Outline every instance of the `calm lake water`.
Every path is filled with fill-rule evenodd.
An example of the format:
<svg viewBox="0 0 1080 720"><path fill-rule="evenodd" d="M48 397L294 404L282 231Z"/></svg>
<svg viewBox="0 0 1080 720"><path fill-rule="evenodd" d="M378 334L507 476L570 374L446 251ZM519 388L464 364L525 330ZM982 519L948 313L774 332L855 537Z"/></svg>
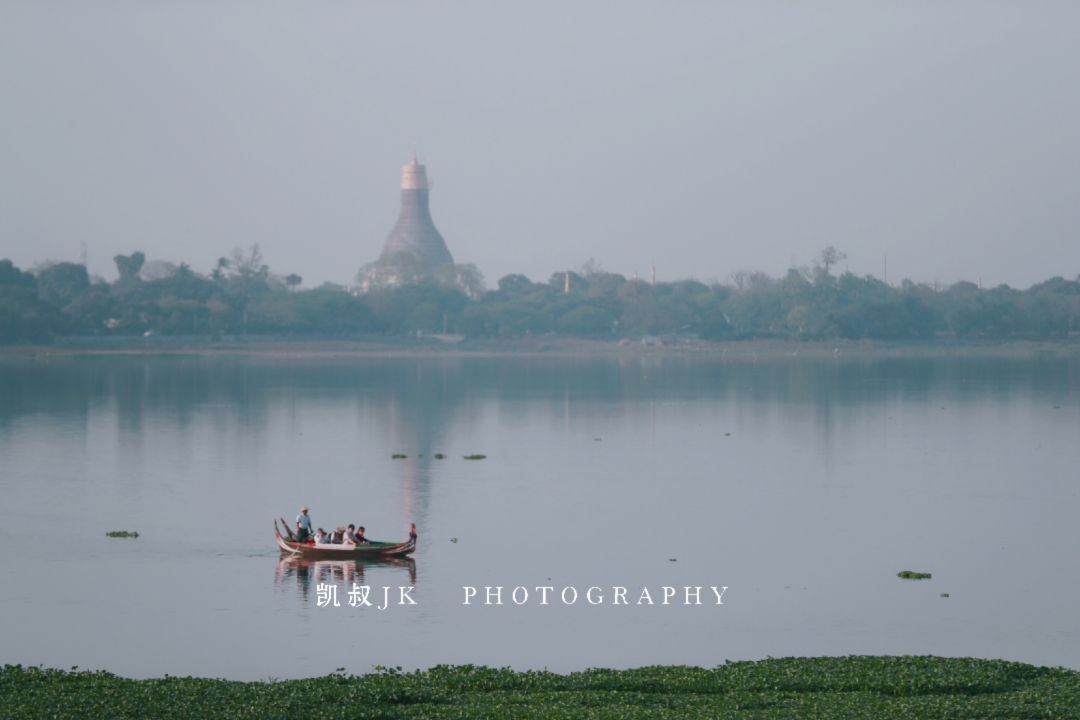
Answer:
<svg viewBox="0 0 1080 720"><path fill-rule="evenodd" d="M625 358L302 359L141 357L38 359L0 364L0 474L6 549L0 556L0 663L105 669L127 676L195 675L250 679L368 671L376 664L414 669L445 663L570 670L674 663L713 666L727 659L853 654L930 654L995 658L1080 668L1080 482L1080 361L1057 359L950 359L723 362L670 356ZM363 523L374 540L404 540L413 521L420 539L413 561L370 565L282 563L273 539L273 518L294 518L304 504L319 527ZM386 610L348 605L352 583L374 586L371 597L381 606L384 586L394 593ZM339 607L318 606L318 584L337 586ZM503 587L502 605L483 605L485 586ZM901 581L900 570L933 573L930 581ZM701 587L701 605L685 605L685 586ZM415 605L399 605L398 586L411 586ZM111 530L136 530L138 540L106 538ZM627 588L628 605L612 605L615 586ZM520 606L509 595L519 585L530 593ZM558 597L569 586L580 596L571 606ZM478 588L479 597L464 606L464 585ZM678 589L670 604L662 605L664 586ZM537 586L554 587L542 606ZM727 587L718 606L710 586ZM637 603L646 587L655 604Z"/></svg>

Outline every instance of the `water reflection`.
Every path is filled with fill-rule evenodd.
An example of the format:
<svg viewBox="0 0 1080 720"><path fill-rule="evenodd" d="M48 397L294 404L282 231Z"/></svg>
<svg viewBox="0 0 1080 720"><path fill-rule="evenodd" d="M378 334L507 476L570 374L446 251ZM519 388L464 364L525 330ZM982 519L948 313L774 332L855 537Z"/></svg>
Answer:
<svg viewBox="0 0 1080 720"><path fill-rule="evenodd" d="M404 570L408 575L409 586L416 586L417 579L416 564L413 558L392 558L337 560L317 560L300 558L293 556L282 556L278 563L275 572L274 586L277 590L286 591L295 584L297 594L305 603L314 595L316 586L320 584L332 584L338 586L338 597L346 597L346 593L355 585L367 585L366 573L372 569L383 568Z"/></svg>
<svg viewBox="0 0 1080 720"><path fill-rule="evenodd" d="M0 662L92 666L131 675L192 674L254 678L323 674L341 666L469 662L551 669L679 663L713 666L726 658L865 653L976 655L1078 667L1080 629L1072 602L1080 590L1075 564L1080 422L1080 358L798 359L759 362L635 355L603 358L521 357L319 359L124 357L0 362L0 496L19 511L8 518L15 549L0 560L0 576L35 581L0 583L0 630ZM423 538L418 559L280 559L270 584L268 518L308 503L317 527L363 521L372 537L394 540L415 521ZM644 607L515 605L504 600L513 587L620 585L731 585L722 608ZM353 585L367 585L381 604L384 586L416 586L416 561L426 565L418 606L352 630L350 612L317 612L320 584L332 586L344 607ZM504 587L502 608L462 607L463 585ZM933 583L904 583L894 576L902 568L933 572ZM139 578L119 602L112 585L135 572ZM140 530L139 540L108 539L105 531ZM490 455L482 464L460 459L473 451ZM174 583L194 571L200 583Z"/></svg>

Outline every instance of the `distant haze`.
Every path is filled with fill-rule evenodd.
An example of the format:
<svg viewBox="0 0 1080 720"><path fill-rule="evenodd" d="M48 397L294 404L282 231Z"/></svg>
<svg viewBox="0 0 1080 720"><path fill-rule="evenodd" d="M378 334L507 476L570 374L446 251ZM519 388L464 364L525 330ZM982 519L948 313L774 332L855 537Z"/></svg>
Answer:
<svg viewBox="0 0 1080 720"><path fill-rule="evenodd" d="M881 276L888 255L888 279L949 283L962 279L1024 287L1052 276L1080 274L1080 4L1074 2L630 3L272 3L10 2L0 4L0 255L25 268L45 259L77 260L85 242L90 272L114 278L113 255L141 249L150 260L184 261L203 273L234 247L258 243L273 272L302 274L305 286L351 281L360 266L376 259L398 213L401 166L410 160L414 140L433 180L431 213L457 263L476 263L489 282L516 271L538 280L594 258L608 271L646 276L655 261L658 279L724 279L739 268L781 274L834 244L849 256L837 269Z"/></svg>

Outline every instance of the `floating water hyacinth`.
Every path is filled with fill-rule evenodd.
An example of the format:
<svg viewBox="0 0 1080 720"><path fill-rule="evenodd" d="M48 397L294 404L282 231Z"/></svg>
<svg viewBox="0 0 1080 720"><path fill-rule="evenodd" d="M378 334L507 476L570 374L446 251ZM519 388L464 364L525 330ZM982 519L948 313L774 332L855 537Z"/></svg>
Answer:
<svg viewBox="0 0 1080 720"><path fill-rule="evenodd" d="M406 459L408 455L402 454L392 454L392 459Z"/></svg>
<svg viewBox="0 0 1080 720"><path fill-rule="evenodd" d="M469 460L481 460L486 458L486 455L478 454L469 455L463 456L464 459Z"/></svg>
<svg viewBox="0 0 1080 720"><path fill-rule="evenodd" d="M136 532L128 531L112 531L105 534L109 537L130 538L136 538L140 535Z"/></svg>
<svg viewBox="0 0 1080 720"><path fill-rule="evenodd" d="M433 457L440 460L445 459L445 455L441 453L435 453Z"/></svg>
<svg viewBox="0 0 1080 720"><path fill-rule="evenodd" d="M374 664L371 673L356 676L339 669L327 676L271 682L242 682L195 677L133 680L101 671L69 672L10 664L0 666L0 717L29 717L29 708L76 708L71 714L91 720L120 717L185 717L206 719L244 717L293 717L300 706L319 716L450 717L490 717L506 715L511 706L516 717L642 717L643 688L648 689L647 702L684 717L812 717L820 719L942 717L1030 717L1079 718L1080 673L1063 668L1038 668L1020 663L969 658L848 656L728 662L711 669L683 666L656 666L626 670L593 669L567 674L470 666L442 666L414 673Z"/></svg>
<svg viewBox="0 0 1080 720"><path fill-rule="evenodd" d="M921 580L922 579L931 579L931 573L920 573L907 570L898 573L898 577L905 579Z"/></svg>

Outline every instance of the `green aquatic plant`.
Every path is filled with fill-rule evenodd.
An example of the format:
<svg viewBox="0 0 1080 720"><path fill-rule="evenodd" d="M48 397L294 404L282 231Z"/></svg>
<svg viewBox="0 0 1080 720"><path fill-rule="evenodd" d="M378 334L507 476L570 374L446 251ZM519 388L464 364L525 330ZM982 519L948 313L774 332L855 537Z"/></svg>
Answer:
<svg viewBox="0 0 1080 720"><path fill-rule="evenodd" d="M392 454L392 459L406 459L408 455L402 454Z"/></svg>
<svg viewBox="0 0 1080 720"><path fill-rule="evenodd" d="M903 579L910 579L914 580L931 579L931 573L920 573L906 570L899 573L897 576Z"/></svg>
<svg viewBox="0 0 1080 720"><path fill-rule="evenodd" d="M440 460L445 459L445 455L441 453L435 453L433 457Z"/></svg>
<svg viewBox="0 0 1080 720"><path fill-rule="evenodd" d="M950 597L948 593L942 593L941 596L942 598L946 598Z"/></svg>
<svg viewBox="0 0 1080 720"><path fill-rule="evenodd" d="M454 537L455 538L451 538L451 542L456 544L458 542L458 538Z"/></svg>
<svg viewBox="0 0 1080 720"><path fill-rule="evenodd" d="M112 531L105 534L109 537L128 538L136 538L140 535L136 532L130 531Z"/></svg>
<svg viewBox="0 0 1080 720"><path fill-rule="evenodd" d="M721 664L715 668L655 666L624 670L593 669L562 675L545 671L516 671L478 666L439 666L415 672L379 665L369 674L353 675L341 668L323 677L267 682L244 682L193 677L132 680L102 671L66 671L14 665L0 666L0 718L78 717L93 720L101 718L251 718L375 718L682 718L699 717L740 719L815 718L819 720L890 720L894 718L1060 718L1080 720L1080 674L1073 670L971 658L848 656L844 657L783 658Z"/></svg>
<svg viewBox="0 0 1080 720"><path fill-rule="evenodd" d="M469 460L481 460L486 458L486 455L478 454L463 456L464 459Z"/></svg>

